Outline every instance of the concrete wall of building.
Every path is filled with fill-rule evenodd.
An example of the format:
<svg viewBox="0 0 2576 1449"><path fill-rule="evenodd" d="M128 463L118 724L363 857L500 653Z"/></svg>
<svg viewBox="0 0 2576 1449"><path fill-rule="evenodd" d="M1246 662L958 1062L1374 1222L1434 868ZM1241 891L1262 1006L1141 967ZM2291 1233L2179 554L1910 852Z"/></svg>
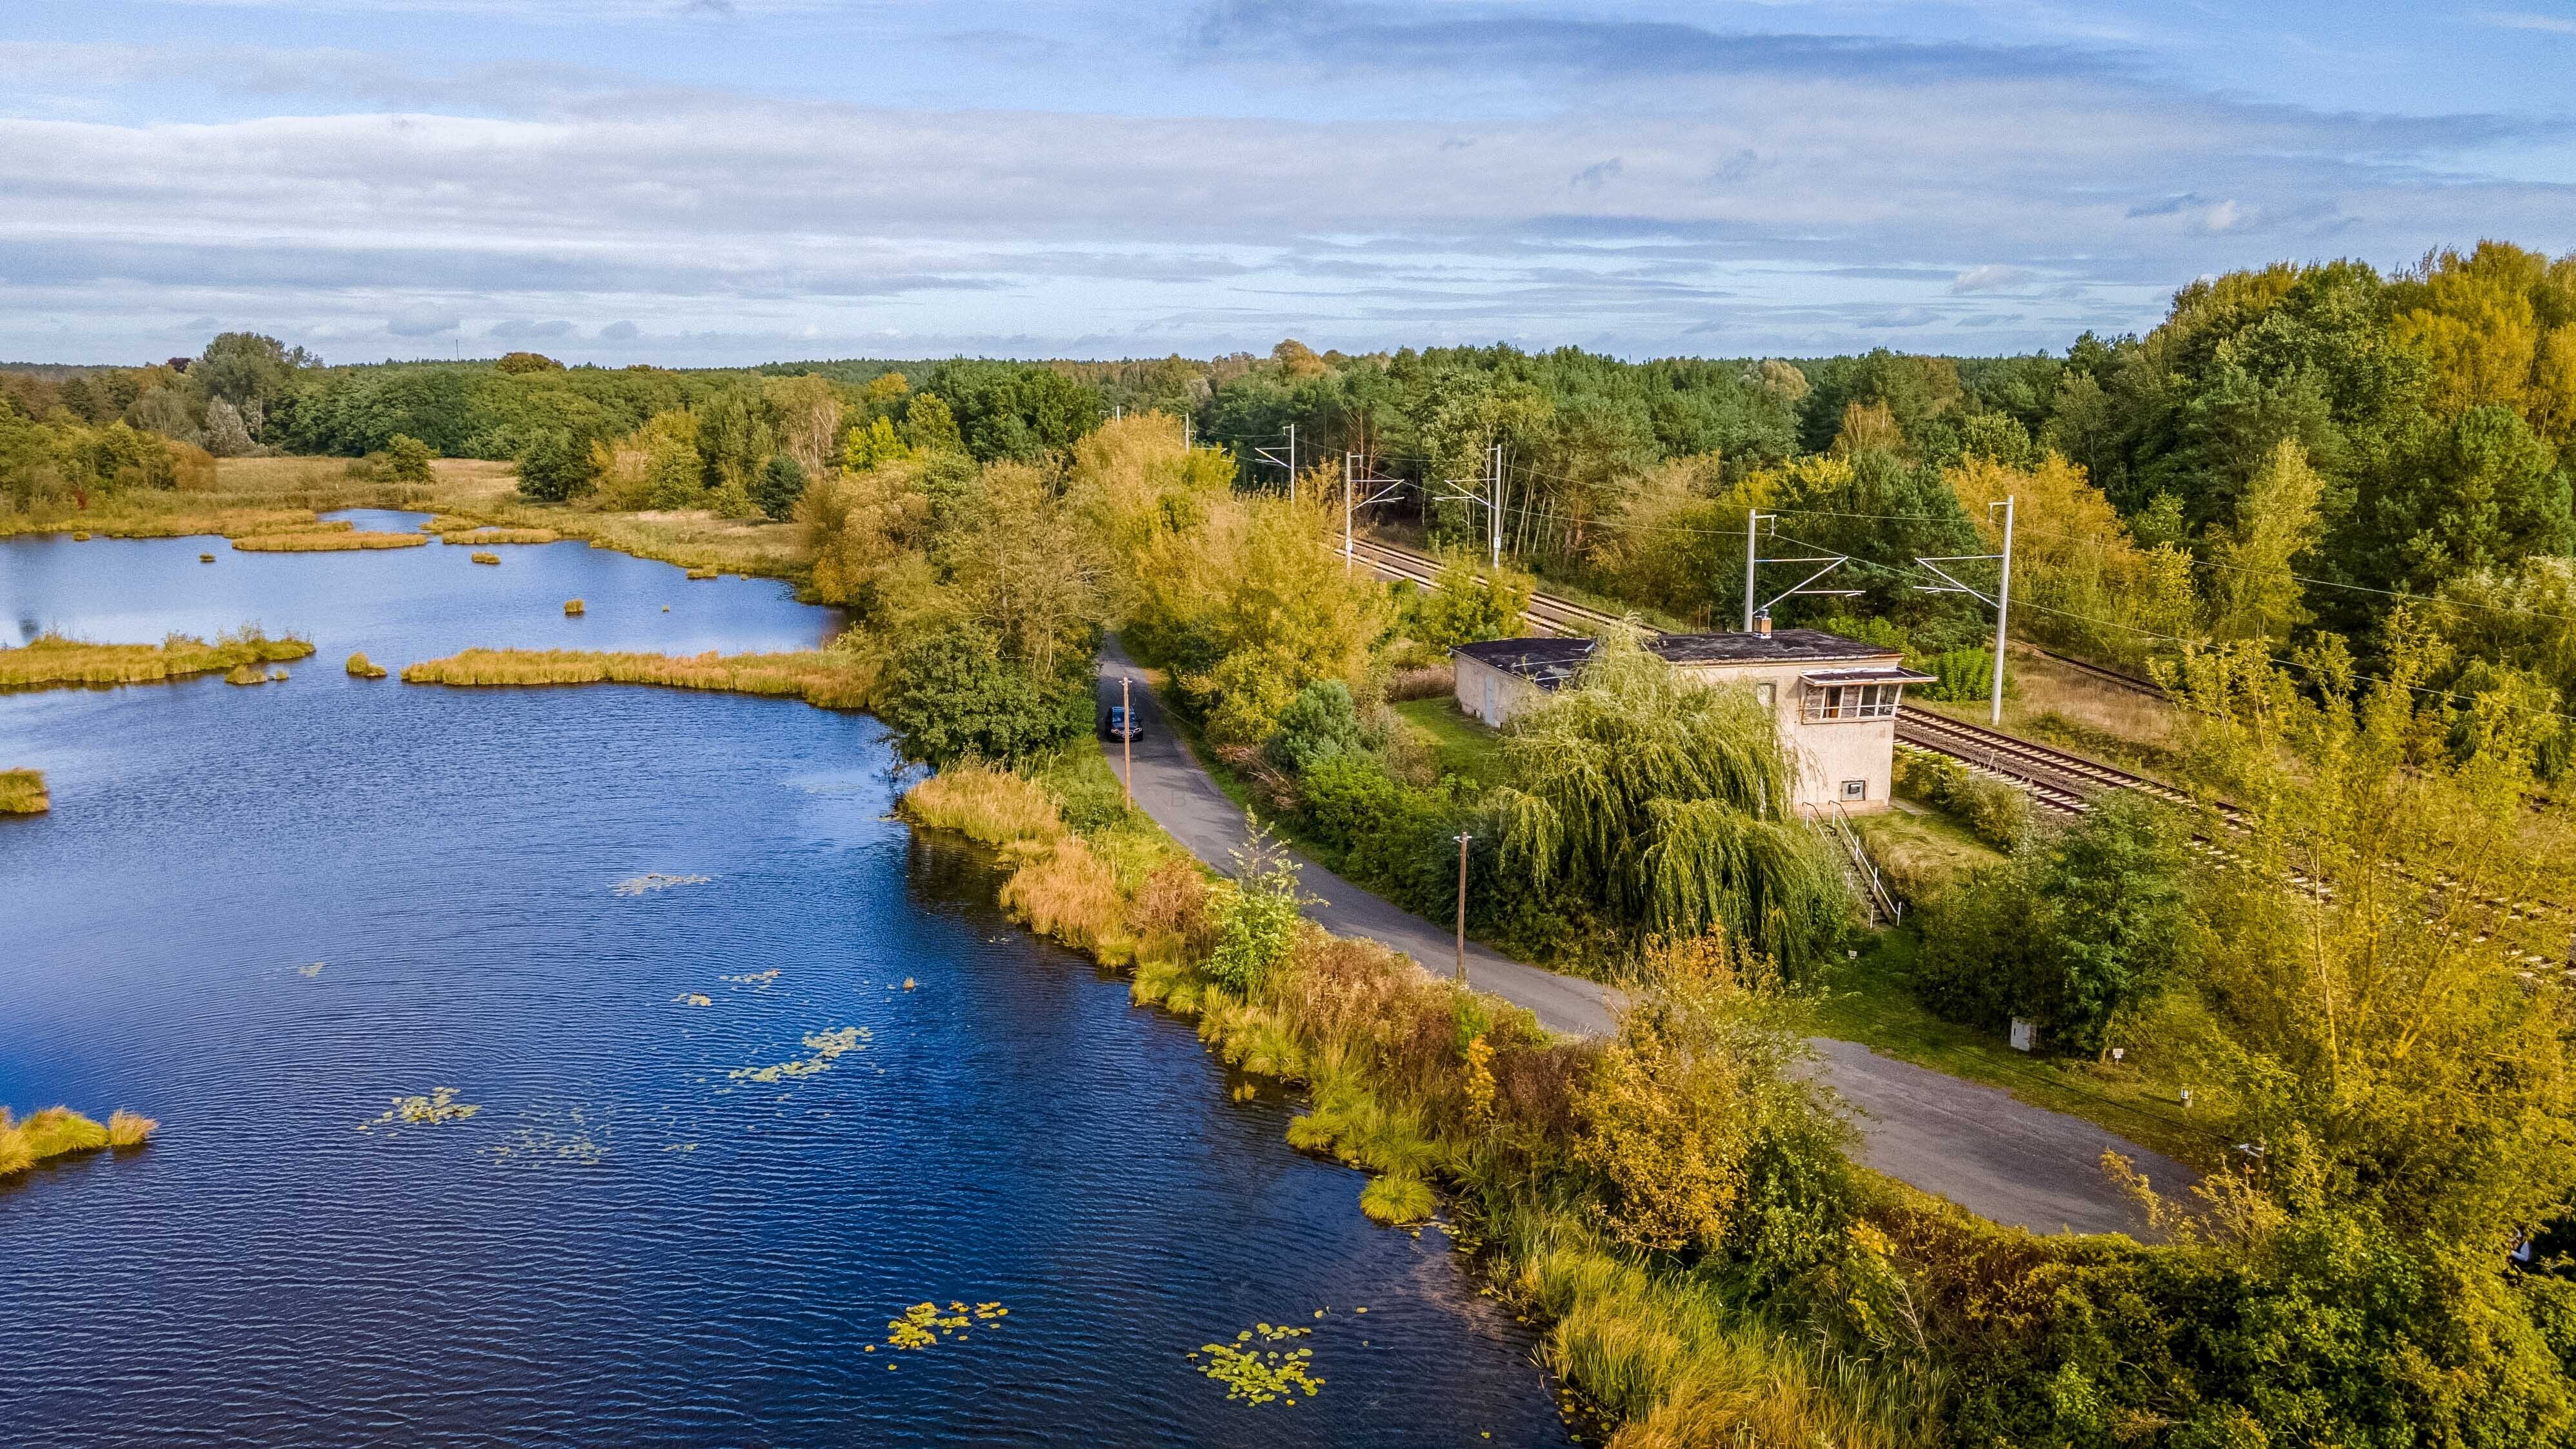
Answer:
<svg viewBox="0 0 2576 1449"><path fill-rule="evenodd" d="M1766 696L1785 746L1789 749L1796 768L1794 807L1801 808L1838 802L1851 814L1875 813L1891 808L1894 719L1807 722L1803 716L1803 674L1824 666L1808 663L1683 665L1683 672L1709 685L1745 687ZM1455 697L1463 712L1497 729L1545 696L1531 680L1463 655L1455 656ZM1856 797L1845 795L1846 785L1857 780L1861 793Z"/></svg>
<svg viewBox="0 0 2576 1449"><path fill-rule="evenodd" d="M1464 654L1454 655L1455 695L1461 711L1497 729L1515 715L1538 702L1544 695L1534 683L1513 672L1492 667Z"/></svg>

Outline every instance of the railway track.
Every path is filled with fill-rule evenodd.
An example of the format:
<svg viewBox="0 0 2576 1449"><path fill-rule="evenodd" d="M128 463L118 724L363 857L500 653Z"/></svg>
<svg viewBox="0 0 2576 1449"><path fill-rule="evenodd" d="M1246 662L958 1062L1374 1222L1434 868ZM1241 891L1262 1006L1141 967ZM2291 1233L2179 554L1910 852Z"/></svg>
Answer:
<svg viewBox="0 0 2576 1449"><path fill-rule="evenodd" d="M1897 740L2019 785L2040 808L2067 815L2084 813L2093 799L2112 789L2135 791L2178 804L2191 805L2190 796L2171 785L2050 746L1919 709L1901 708L1894 725ZM1523 621L1542 633L1565 636L1589 633L1600 626L1629 624L1627 618L1551 595L1534 592ZM1442 562L1419 553L1369 540L1353 539L1353 556L1383 577L1409 579L1424 587L1435 586ZM2471 888L2470 898L2505 913L2507 920L2566 918L2569 908L2552 903L2510 900ZM2035 652L2123 688L2161 698L2170 697L2155 683L2045 649ZM2246 822L2239 809L2223 803L2216 807L2226 834L2243 828ZM2222 841L2195 834L2194 845L2229 861L2240 858ZM2550 958L2517 949L2512 954L2535 966L2558 966ZM2460 883L2444 877L2429 883L2444 890L2461 890ZM2295 876L2299 885L2323 894L2322 888Z"/></svg>
<svg viewBox="0 0 2576 1449"><path fill-rule="evenodd" d="M2180 791L2132 773L2044 745L1922 711L1906 709L1897 717L1896 736L1902 742L1938 753L2020 785L2043 807L2064 814L2083 813L2092 797L2108 789L2135 789L2179 802L2186 798ZM1533 628L1554 635L1582 634L1602 625L1626 623L1623 617L1545 593L1534 593L1522 619ZM1353 556L1383 577L1407 579L1427 588L1435 584L1442 563L1419 553L1370 540L1354 539ZM2064 661L2130 687L2152 690L2154 685L2072 660Z"/></svg>

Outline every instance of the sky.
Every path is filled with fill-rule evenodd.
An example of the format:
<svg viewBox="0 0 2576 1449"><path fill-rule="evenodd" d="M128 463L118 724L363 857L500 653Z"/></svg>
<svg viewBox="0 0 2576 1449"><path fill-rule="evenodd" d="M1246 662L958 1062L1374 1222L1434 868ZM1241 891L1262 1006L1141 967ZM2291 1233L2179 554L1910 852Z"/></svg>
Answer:
<svg viewBox="0 0 2576 1449"><path fill-rule="evenodd" d="M540 350L569 362L711 365L835 357L1133 357L1267 350L1283 336L1344 351L1496 341L1643 356L1804 356L1872 348L1981 354L2063 349L2080 331L2144 331L2192 278L2270 261L2357 257L2388 270L2491 236L2560 254L2576 240L2576 0L2111 4L2096 0L1546 5L1437 0L918 4L895 0L12 0L0 9L0 359L106 363L195 353L216 330L262 330L339 362Z"/></svg>

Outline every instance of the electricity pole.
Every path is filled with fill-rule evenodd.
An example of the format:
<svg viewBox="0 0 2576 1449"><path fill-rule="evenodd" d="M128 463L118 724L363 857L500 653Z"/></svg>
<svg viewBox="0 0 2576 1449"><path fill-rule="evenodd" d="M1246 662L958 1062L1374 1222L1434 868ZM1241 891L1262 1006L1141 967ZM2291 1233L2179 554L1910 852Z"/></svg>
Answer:
<svg viewBox="0 0 2576 1449"><path fill-rule="evenodd" d="M2012 542L2016 499L2010 495L2006 499L1989 503L1989 511L1999 507L2004 510L2001 552L1993 555L1919 557L1914 561L1943 582L1937 586L1915 586L1919 592L1962 592L1997 610L1990 721L1999 728L2005 671ZM1998 594L1990 597L1958 580L1941 566L1948 563L1995 561L1999 564Z"/></svg>
<svg viewBox="0 0 2576 1449"><path fill-rule="evenodd" d="M1344 555L1347 578L1352 572L1354 565L1353 518L1355 506L1367 506L1393 497L1402 487L1401 481L1375 477L1372 469L1369 477L1359 478L1359 453L1345 452L1345 534ZM1356 488L1363 484L1374 487L1383 486L1384 490L1364 500L1356 499Z"/></svg>
<svg viewBox="0 0 2576 1449"><path fill-rule="evenodd" d="M2009 496L2003 501L2004 515L1993 668L1991 723L2000 728L2002 706L2015 506L2015 497Z"/></svg>
<svg viewBox="0 0 2576 1449"><path fill-rule="evenodd" d="M1491 555L1489 565L1495 578L1499 578L1499 562L1501 534L1502 472L1502 446L1496 443L1491 450L1490 496L1491 500Z"/></svg>
<svg viewBox="0 0 2576 1449"><path fill-rule="evenodd" d="M1460 846L1456 922L1456 979L1463 984L1468 981L1468 975L1465 942L1468 850L1472 835L1462 832L1455 838Z"/></svg>
<svg viewBox="0 0 2576 1449"><path fill-rule="evenodd" d="M1294 423L1287 427L1287 439L1285 456L1266 448L1255 448L1255 455L1261 461L1283 467L1287 474L1289 500L1294 503L1296 495L1296 429Z"/></svg>
<svg viewBox="0 0 2576 1449"><path fill-rule="evenodd" d="M1752 633L1758 611L1791 596L1856 596L1863 590L1813 589L1807 587L1850 559L1845 555L1791 556L1764 558L1759 555L1758 537L1760 525L1767 521L1776 523L1776 516L1748 509L1748 522L1743 631ZM1757 568L1764 563L1813 564L1822 565L1799 583L1764 603L1757 604Z"/></svg>
<svg viewBox="0 0 2576 1449"><path fill-rule="evenodd" d="M1121 673L1121 707L1123 772L1122 781L1127 805L1132 809L1134 805L1132 787L1132 742L1136 729L1134 722L1130 689L1130 677Z"/></svg>

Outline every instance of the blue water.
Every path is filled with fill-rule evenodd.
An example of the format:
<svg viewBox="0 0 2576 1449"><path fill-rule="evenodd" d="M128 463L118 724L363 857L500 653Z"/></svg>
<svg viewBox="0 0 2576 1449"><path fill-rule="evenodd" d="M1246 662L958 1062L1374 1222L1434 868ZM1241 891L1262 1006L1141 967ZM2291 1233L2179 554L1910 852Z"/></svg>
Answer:
<svg viewBox="0 0 2576 1449"><path fill-rule="evenodd" d="M837 624L770 581L685 582L679 570L573 544L503 549L498 569L446 547L351 555L240 555L214 540L0 542L0 623L125 642L257 622L319 645L284 684L183 683L0 695L0 762L48 772L53 813L0 821L0 1103L138 1109L163 1123L149 1150L43 1168L0 1190L0 1442L15 1444L894 1444L1523 1445L1567 1442L1525 1329L1478 1294L1441 1238L1376 1229L1356 1212L1360 1175L1289 1150L1280 1093L1240 1102L1186 1024L1128 1004L1123 982L1008 925L987 862L886 818L898 782L876 723L791 702L632 688L465 691L348 679L338 661L358 649L391 668L474 644L682 650L809 647ZM1324 1392L1292 1409L1231 1403L1183 1354L1261 1322L1303 1324ZM917 1301L1002 1302L1009 1317L913 1354L887 1347L887 1320ZM358 1131L397 1097L447 1085L480 1110L470 1120ZM815 1056L803 1037L852 1026L869 1038L818 1073L759 1085L727 1074ZM627 896L617 884L650 873L711 879Z"/></svg>

